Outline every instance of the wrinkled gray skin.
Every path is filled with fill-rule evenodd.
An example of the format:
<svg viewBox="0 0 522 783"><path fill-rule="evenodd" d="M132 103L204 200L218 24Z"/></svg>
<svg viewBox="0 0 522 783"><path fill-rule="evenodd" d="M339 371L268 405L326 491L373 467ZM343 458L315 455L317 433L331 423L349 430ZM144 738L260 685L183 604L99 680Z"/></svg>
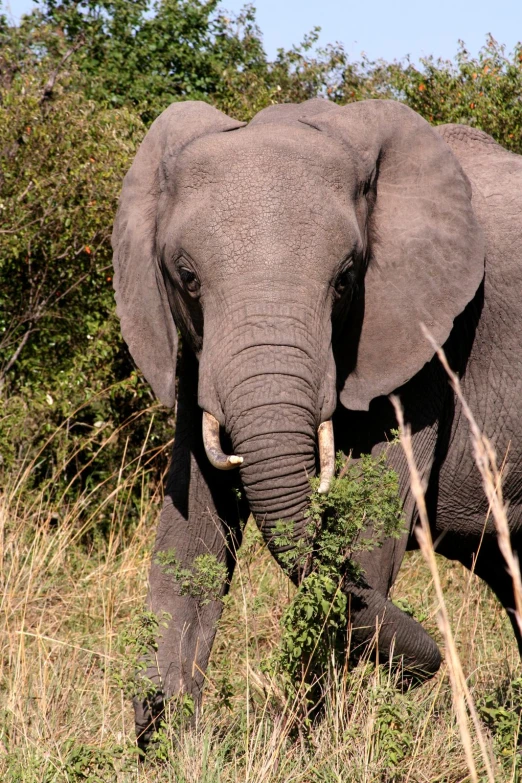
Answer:
<svg viewBox="0 0 522 783"><path fill-rule="evenodd" d="M522 419L519 407L522 384L522 158L507 152L484 133L460 125L434 129L408 108L390 101L366 101L341 108L320 99L300 105L274 106L261 112L246 126L199 102L174 103L153 123L125 180L113 236L116 293L123 334L138 365L164 404L175 404L176 324L182 335L175 444L155 551L174 549L187 567L197 554L212 552L232 570L243 524L251 511L276 559L279 553L272 534L276 520L294 520L295 537L302 537L310 476L315 474L317 425L333 416L337 450L379 453L396 422L387 395L397 390L412 428L415 457L426 479L430 520L438 551L471 567L490 585L508 611L513 607L512 589L489 521L484 532L487 505L471 455L467 423L437 359L418 325L425 323L462 378L464 392L480 425L503 457L509 447L505 488L515 549L520 542ZM152 562L148 606L155 612L167 611L172 618L158 643L157 662L147 673L159 686L154 704L136 703L137 730L144 744L164 698L183 691L199 697L222 603L214 601L201 608L193 598L179 595L174 581ZM349 587L354 646L362 651L380 621L380 659L393 650L411 668L434 674L440 664L439 650L421 626L386 599L407 548L416 546L409 534L361 557L366 585ZM208 463L201 440L202 408L220 420L223 448L244 458L240 471L220 472ZM398 472L409 531L416 520L403 453L394 445L388 460ZM239 502L233 487L244 489Z"/></svg>

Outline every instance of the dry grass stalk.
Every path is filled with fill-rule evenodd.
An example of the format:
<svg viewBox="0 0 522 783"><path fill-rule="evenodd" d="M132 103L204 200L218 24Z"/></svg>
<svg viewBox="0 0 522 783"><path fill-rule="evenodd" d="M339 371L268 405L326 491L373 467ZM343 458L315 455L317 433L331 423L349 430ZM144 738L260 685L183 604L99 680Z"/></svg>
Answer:
<svg viewBox="0 0 522 783"><path fill-rule="evenodd" d="M392 395L391 399L394 406L399 426L401 444L405 453L410 473L410 482L411 490L417 505L420 523L415 530L420 549L430 569L439 605L438 624L445 643L446 658L454 700L456 714L470 776L474 783L478 783L478 776L473 754L473 744L469 726L466 705L474 725L489 783L495 783L492 765L478 716L469 690L456 647L438 571L425 501L425 490L414 457L409 426L405 425L402 407L398 398Z"/></svg>

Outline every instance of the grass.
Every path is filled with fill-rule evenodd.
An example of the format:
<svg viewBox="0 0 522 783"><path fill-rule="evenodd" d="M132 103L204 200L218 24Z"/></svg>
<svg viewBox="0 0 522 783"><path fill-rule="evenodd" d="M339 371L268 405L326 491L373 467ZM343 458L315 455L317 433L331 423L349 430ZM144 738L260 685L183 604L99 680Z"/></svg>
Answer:
<svg viewBox="0 0 522 783"><path fill-rule="evenodd" d="M140 460L123 465L111 483L87 490L76 501L56 508L45 489L38 495L24 490L31 467L8 479L0 503L0 546L2 553L0 600L0 779L8 783L55 783L85 781L215 783L258 783L403 782L518 781L522 768L516 747L522 704L519 658L511 628L504 611L483 583L460 566L419 551L407 556L392 596L418 618L448 651L448 627L454 641L455 660L448 661L433 680L404 695L396 688L392 671L366 663L351 670L331 670L323 714L311 726L301 724L299 705L288 700L264 664L280 640L280 617L292 594L289 584L267 552L250 521L212 655L202 713L192 730L179 719L184 705L172 705L169 724L146 763L138 764L134 744L132 707L128 695L135 660L128 644L128 627L136 622L145 597L148 562L161 502L161 488L150 479L150 454L145 444ZM460 702L454 677L472 702ZM104 536L97 534L97 519L104 514ZM444 601L446 626L441 623L441 594ZM139 504L132 500L131 490L138 488ZM111 493L110 514L107 510L108 485ZM478 724L468 717L476 710Z"/></svg>

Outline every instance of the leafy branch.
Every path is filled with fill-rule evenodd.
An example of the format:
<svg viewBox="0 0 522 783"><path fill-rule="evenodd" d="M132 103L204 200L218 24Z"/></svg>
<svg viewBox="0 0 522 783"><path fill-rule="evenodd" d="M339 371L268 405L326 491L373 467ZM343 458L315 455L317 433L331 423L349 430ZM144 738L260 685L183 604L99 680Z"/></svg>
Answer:
<svg viewBox="0 0 522 783"><path fill-rule="evenodd" d="M357 561L357 553L380 547L387 538L400 536L404 531L404 521L397 474L387 466L385 450L379 456L363 455L359 460L345 459L341 452L337 456L337 474L327 495L318 494L319 478L311 479L312 490L308 510L307 540L296 549L283 553L287 567L292 568L304 558L309 564L308 571L282 618L282 640L276 663L291 684L298 677L319 678L331 662L333 656L343 658L346 652L347 637L349 585L359 582L364 575ZM285 544L292 540L291 530L288 523L279 527L281 537L277 539L278 544Z"/></svg>

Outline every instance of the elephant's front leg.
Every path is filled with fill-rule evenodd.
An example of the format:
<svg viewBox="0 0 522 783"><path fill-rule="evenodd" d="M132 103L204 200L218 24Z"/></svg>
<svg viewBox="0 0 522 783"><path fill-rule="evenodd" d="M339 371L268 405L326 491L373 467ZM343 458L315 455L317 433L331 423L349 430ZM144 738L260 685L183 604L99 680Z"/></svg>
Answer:
<svg viewBox="0 0 522 783"><path fill-rule="evenodd" d="M162 715L166 701L180 694L190 694L198 708L205 674L222 607L220 597L227 591L235 563L235 552L240 542L242 522L248 514L233 488L239 481L237 473L223 473L210 466L203 450L201 432L201 412L197 405L196 388L196 366L192 357L185 357L181 361L176 435L164 502L154 547L150 572L147 607L160 620L165 617L167 627L160 626L156 649L150 651L145 676L155 685L155 694L144 700L134 699L137 735L140 746L145 747L155 727L155 720ZM211 555L223 566L223 577L210 594L201 595L196 584L191 585L186 573L194 572L194 560L200 555ZM180 575L172 565L174 559L184 573Z"/></svg>

